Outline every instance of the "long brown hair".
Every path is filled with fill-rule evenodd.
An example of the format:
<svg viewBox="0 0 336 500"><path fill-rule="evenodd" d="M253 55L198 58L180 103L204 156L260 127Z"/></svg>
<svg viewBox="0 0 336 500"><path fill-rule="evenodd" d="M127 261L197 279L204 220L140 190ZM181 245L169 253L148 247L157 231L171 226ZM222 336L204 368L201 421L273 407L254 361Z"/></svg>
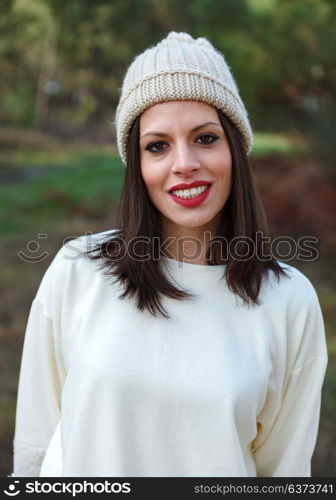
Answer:
<svg viewBox="0 0 336 500"><path fill-rule="evenodd" d="M106 276L114 276L126 286L120 298L137 295L137 309L142 311L146 308L154 317L159 313L166 318L170 318L160 301L160 294L179 300L192 298L193 294L175 287L167 278L162 267L162 259L157 258L160 253L161 229L160 213L150 200L140 169L139 139L140 115L133 122L128 138L127 149L127 162L124 182L116 220L118 229L106 240L97 244L84 255L93 260L101 259L100 268ZM270 243L264 240L263 245L257 235L258 231L264 237L268 236L267 222L262 203L254 183L248 157L244 149L239 131L221 110L216 109L228 142L232 157L232 188L222 213L222 219L216 234L206 251L206 260L209 265L223 264L223 237L226 242L237 241L235 248L237 252L244 247L244 260L236 259L230 251L226 259L223 278L227 281L228 288L242 299L246 305L260 305L258 297L263 279L267 277L269 271L273 271L279 281L280 274L288 276L270 252ZM149 256L154 257L141 260L133 255ZM132 244L136 240L136 253L132 254ZM263 260L257 258L263 250Z"/></svg>

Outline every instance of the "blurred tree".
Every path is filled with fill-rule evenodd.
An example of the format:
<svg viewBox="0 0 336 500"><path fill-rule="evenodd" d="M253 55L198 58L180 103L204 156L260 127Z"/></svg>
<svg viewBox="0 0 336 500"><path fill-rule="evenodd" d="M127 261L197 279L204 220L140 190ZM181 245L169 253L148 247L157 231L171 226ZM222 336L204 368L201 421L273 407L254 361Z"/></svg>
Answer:
<svg viewBox="0 0 336 500"><path fill-rule="evenodd" d="M44 38L45 32L45 17L47 12L43 5L31 0L27 0L25 10L21 9L23 1L5 0L1 3L0 26L0 67L1 71L0 88L3 103L0 107L0 122L31 126L34 120L35 86L36 76L39 72L40 48L40 40Z"/></svg>
<svg viewBox="0 0 336 500"><path fill-rule="evenodd" d="M29 126L75 128L110 121L118 101L119 91L125 71L134 57L146 48L155 44L171 30L188 32L194 36L206 36L223 53L230 66L248 110L253 128L262 131L301 131L307 135L316 152L335 154L333 144L336 104L335 92L336 76L334 49L336 40L336 2L329 0L196 0L188 3L177 0L75 0L3 0L0 15L0 28L1 94L0 121L4 123Z"/></svg>
<svg viewBox="0 0 336 500"><path fill-rule="evenodd" d="M43 128L47 122L49 111L49 96L58 93L59 89L59 83L54 79L56 70L56 55L58 36L59 31L57 23L50 17L46 23L46 31L44 39L44 44L40 61L40 67L37 82L37 86L35 102L35 123L38 127Z"/></svg>
<svg viewBox="0 0 336 500"><path fill-rule="evenodd" d="M300 130L309 135L313 148L320 153L334 150L332 134L336 116L336 95L332 90L336 83L335 57L336 35L336 3L322 0L298 0L294 2L287 0L265 0L259 3L254 0L249 2L254 20L251 31L246 68L245 81L251 78L252 84L247 87L247 94L256 127L261 130Z"/></svg>

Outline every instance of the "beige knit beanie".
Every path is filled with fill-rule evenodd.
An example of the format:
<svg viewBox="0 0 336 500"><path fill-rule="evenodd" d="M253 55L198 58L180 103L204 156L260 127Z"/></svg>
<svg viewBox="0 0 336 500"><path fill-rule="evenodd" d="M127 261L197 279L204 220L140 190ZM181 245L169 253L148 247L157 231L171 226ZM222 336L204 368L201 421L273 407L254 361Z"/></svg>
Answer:
<svg viewBox="0 0 336 500"><path fill-rule="evenodd" d="M128 135L132 124L136 117L149 107L162 101L179 100L195 100L202 101L222 110L227 117L233 122L241 133L246 154L251 151L253 143L253 135L245 107L240 97L236 83L222 54L205 38L194 39L187 33L171 31L167 36L155 46L149 48L134 58L126 73L121 90L120 100L116 110L114 125L116 129L118 150L125 167L127 159L126 148Z"/></svg>

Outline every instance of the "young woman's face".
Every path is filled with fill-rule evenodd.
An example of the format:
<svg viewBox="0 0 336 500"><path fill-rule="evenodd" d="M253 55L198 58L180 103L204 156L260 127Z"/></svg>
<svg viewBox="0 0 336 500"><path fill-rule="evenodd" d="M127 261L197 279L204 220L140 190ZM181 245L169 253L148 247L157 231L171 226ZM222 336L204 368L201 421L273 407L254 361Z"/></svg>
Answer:
<svg viewBox="0 0 336 500"><path fill-rule="evenodd" d="M170 101L157 103L143 112L140 118L140 153L141 171L150 199L161 214L164 233L188 233L200 231L215 231L220 221L222 210L230 194L232 183L232 159L228 143L215 108L205 103L197 101ZM195 181L202 181L196 193L188 191L171 194L172 189L177 190L176 185L184 183L189 185ZM206 185L207 190L199 195ZM185 199L197 195L193 200Z"/></svg>

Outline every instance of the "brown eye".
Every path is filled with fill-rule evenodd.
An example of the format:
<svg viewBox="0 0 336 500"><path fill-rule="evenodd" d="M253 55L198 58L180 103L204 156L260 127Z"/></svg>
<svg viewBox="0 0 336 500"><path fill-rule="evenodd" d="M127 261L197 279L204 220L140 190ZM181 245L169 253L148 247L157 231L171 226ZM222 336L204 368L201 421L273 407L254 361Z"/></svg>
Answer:
<svg viewBox="0 0 336 500"><path fill-rule="evenodd" d="M160 141L159 142L151 143L145 148L147 150L154 153L161 152L164 150L156 147L158 146L156 145L161 145L165 144L164 142ZM152 148L155 147L155 149Z"/></svg>
<svg viewBox="0 0 336 500"><path fill-rule="evenodd" d="M211 144L216 141L216 140L220 138L217 135L213 134L204 134L197 139L200 139L204 138L208 139L212 139L210 140L211 141L207 140L204 142L202 141L203 144Z"/></svg>

